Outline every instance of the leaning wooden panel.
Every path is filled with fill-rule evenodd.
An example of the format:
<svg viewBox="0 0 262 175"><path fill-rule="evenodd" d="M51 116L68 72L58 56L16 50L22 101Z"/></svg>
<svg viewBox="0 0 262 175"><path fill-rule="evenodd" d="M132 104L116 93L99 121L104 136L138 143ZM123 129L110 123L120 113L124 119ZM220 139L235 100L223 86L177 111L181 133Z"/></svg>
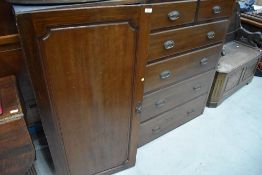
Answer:
<svg viewBox="0 0 262 175"><path fill-rule="evenodd" d="M120 7L84 8L77 9L53 10L46 12L37 12L17 15L19 29L24 46L27 64L38 101L42 121L56 169L56 174L63 175L69 174L74 175L109 174L134 165L136 153L139 121L137 112L135 113L137 105L142 101L143 91L143 78L146 59L146 54L144 46L147 46L145 33L149 29L144 9L137 6ZM143 17L144 21L139 21Z"/></svg>
<svg viewBox="0 0 262 175"><path fill-rule="evenodd" d="M0 3L0 37L3 36L16 34L17 32L15 21L15 20L14 16L12 12L12 8L10 4L5 1L1 0Z"/></svg>
<svg viewBox="0 0 262 175"><path fill-rule="evenodd" d="M14 76L9 76L0 78L0 175L24 175L29 169L32 165L34 161L35 155L35 151L29 134L24 120L24 116L18 96L18 92L16 88L16 80Z"/></svg>

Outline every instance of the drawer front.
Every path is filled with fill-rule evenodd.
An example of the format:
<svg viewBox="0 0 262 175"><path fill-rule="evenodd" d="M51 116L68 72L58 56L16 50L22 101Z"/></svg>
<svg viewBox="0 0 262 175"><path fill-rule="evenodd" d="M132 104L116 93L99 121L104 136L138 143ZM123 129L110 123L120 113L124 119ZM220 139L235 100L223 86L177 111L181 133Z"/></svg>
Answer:
<svg viewBox="0 0 262 175"><path fill-rule="evenodd" d="M168 56L192 49L210 44L218 43L223 41L224 37L228 24L227 20L217 22L209 23L188 27L172 30L150 34L149 49L149 55L148 62L162 57Z"/></svg>
<svg viewBox="0 0 262 175"><path fill-rule="evenodd" d="M180 83L173 85L150 94L144 96L143 103L143 108L141 116L141 121L143 122L160 114L177 106L187 102L188 101L207 92L208 92L214 76L214 71L211 71L200 75L186 80Z"/></svg>
<svg viewBox="0 0 262 175"><path fill-rule="evenodd" d="M200 0L199 10L198 15L198 21L200 21L217 18L220 17L227 17L231 16L233 9L235 0Z"/></svg>
<svg viewBox="0 0 262 175"><path fill-rule="evenodd" d="M159 88L167 85L171 83L174 83L199 74L207 71L216 67L218 62L218 58L220 57L220 53L223 45L216 45L211 47L203 49L179 56L166 60L148 65L146 69L145 84L145 93Z"/></svg>
<svg viewBox="0 0 262 175"><path fill-rule="evenodd" d="M153 5L153 12L151 16L151 28L152 30L161 28L185 24L194 22L196 10L197 1L195 0L191 0L189 1L184 1L168 3L157 4Z"/></svg>
<svg viewBox="0 0 262 175"><path fill-rule="evenodd" d="M193 119L198 116L202 113L204 109L207 96L207 94L204 95L199 97L185 104L167 112L157 117L146 122L140 124L139 141L139 146L141 146L155 139L168 132Z"/></svg>

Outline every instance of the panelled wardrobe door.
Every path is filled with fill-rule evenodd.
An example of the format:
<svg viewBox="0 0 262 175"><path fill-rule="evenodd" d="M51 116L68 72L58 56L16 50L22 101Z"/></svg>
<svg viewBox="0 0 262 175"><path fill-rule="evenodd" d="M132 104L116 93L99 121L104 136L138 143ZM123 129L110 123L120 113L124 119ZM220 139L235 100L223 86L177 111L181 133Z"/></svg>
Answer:
<svg viewBox="0 0 262 175"><path fill-rule="evenodd" d="M27 64L40 108L41 117L56 169L56 174L63 175L98 175L110 174L134 165L138 138L139 114L136 110L142 99L143 93L143 80L146 57L145 49L146 43L147 20L141 6L121 6L119 7L98 7L44 11L17 15L18 24L24 47ZM139 23L144 24L141 28Z"/></svg>

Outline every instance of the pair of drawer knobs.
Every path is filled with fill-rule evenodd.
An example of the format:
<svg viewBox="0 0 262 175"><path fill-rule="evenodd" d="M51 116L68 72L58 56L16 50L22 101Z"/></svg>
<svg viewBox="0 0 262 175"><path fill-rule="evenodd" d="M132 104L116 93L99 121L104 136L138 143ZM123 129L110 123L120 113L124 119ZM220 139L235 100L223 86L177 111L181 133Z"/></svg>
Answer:
<svg viewBox="0 0 262 175"><path fill-rule="evenodd" d="M167 50L171 50L170 49L174 48L175 44L175 41L171 40L166 40L168 41L165 41L163 45L165 46L163 47ZM211 31L207 33L207 37L210 41L211 40L215 38L215 32L213 31Z"/></svg>
<svg viewBox="0 0 262 175"><path fill-rule="evenodd" d="M160 75L159 74L161 80L167 79L167 78L171 77L172 73L170 70L165 70L161 72ZM207 65L208 63L208 58L204 58L200 60L200 65L203 66Z"/></svg>
<svg viewBox="0 0 262 175"><path fill-rule="evenodd" d="M168 13L168 17L171 21L175 21L179 19L180 17L180 12L176 10L173 10L175 11L170 11L172 12ZM212 8L213 14L220 14L222 11L221 7L219 6L215 6Z"/></svg>
<svg viewBox="0 0 262 175"><path fill-rule="evenodd" d="M155 134L159 133L162 129L160 126L156 126L152 129L152 133ZM195 112L195 110L193 109L191 111L187 111L186 113L188 117L189 116ZM170 119L169 118L169 120L170 120Z"/></svg>
<svg viewBox="0 0 262 175"><path fill-rule="evenodd" d="M161 108L166 105L167 102L164 98L164 100L158 100L155 104L155 105L157 108ZM199 89L203 88L199 85L193 88L194 90L196 87L197 90L201 90ZM193 110L192 112L188 112L188 114L190 114L194 112Z"/></svg>
<svg viewBox="0 0 262 175"><path fill-rule="evenodd" d="M165 99L160 99L162 100L157 100L155 103L155 107L157 108L161 108L165 106L167 104L167 100ZM196 92L202 89L202 85L198 84L200 85L193 86L192 89Z"/></svg>

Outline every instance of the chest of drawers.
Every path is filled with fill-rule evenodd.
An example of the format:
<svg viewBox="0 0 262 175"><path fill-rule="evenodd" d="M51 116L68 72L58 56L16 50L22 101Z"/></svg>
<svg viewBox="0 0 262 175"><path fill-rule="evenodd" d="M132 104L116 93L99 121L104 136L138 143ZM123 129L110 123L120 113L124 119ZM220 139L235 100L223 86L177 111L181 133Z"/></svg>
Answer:
<svg viewBox="0 0 262 175"><path fill-rule="evenodd" d="M204 1L200 0L170 1L163 1L113 0L110 1L54 7L28 8L15 7L17 22L24 48L26 61L40 110L41 118L54 162L56 174L67 175L81 175L110 174L135 165L135 161L137 146L141 146L203 113L207 97L214 75L214 70L217 64L225 32L227 28L227 18L230 14L233 1L225 0L216 1L210 0Z"/></svg>
<svg viewBox="0 0 262 175"><path fill-rule="evenodd" d="M210 88L213 81L215 71L221 53L222 45L228 24L228 18L232 12L234 1L221 1L201 0L199 1L180 1L159 3L159 1L154 1L153 6L153 10L155 14L151 16L151 31L149 35L148 60L146 67L143 106L143 110L141 116L141 120L139 140L139 147L153 140L158 137L200 115L204 110ZM188 11L185 11L188 7Z"/></svg>

